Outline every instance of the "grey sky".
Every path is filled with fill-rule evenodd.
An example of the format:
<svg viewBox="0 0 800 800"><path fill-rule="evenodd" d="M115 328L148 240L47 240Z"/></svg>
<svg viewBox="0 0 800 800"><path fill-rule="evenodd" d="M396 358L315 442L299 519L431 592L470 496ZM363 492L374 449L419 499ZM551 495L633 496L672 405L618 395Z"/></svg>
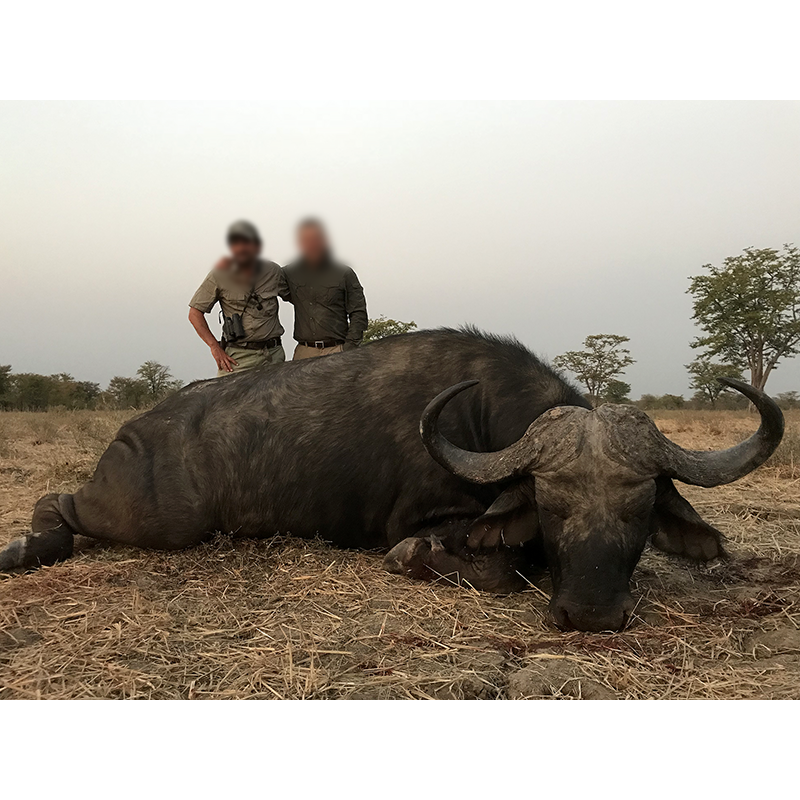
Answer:
<svg viewBox="0 0 800 800"><path fill-rule="evenodd" d="M277 105L260 104L0 103L0 256L7 295L0 363L11 363L15 371L64 372L105 384L112 375L131 375L144 359L159 359L185 380L214 375L214 361L187 321L187 301L224 247L224 227L236 217L254 220L266 240L265 255L283 264L293 255L292 226L300 215L316 213L328 220L339 255L353 266L365 287L370 313L415 321L422 327L473 323L492 332L510 332L547 357L579 347L586 334L627 334L636 364L626 372L633 393L689 393L684 365L693 359L688 276L749 246L767 247L800 240L800 103L643 102ZM772 393L800 386L797 360L784 363L769 381ZM285 328L291 332L291 308L280 306Z"/></svg>

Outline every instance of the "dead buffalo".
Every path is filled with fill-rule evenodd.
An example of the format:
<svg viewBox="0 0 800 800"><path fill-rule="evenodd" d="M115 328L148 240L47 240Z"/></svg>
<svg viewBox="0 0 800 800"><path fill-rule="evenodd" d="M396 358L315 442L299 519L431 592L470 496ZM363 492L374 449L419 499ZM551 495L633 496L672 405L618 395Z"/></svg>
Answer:
<svg viewBox="0 0 800 800"><path fill-rule="evenodd" d="M554 589L549 611L557 625L585 630L617 630L625 624L633 606L628 582L649 536L656 548L701 561L722 555L721 533L704 522L673 485L672 480L709 487L735 481L761 465L779 445L783 430L782 413L765 394L739 382L726 382L752 400L762 416L759 431L738 446L719 452L688 452L666 439L644 413L630 406L607 405L593 410L576 390L516 341L467 331L437 330L394 337L345 353L193 384L123 426L100 460L93 479L73 494L49 494L36 503L31 533L13 541L0 554L0 570L51 564L71 556L74 534L150 548L175 549L194 545L220 531L243 537L266 537L281 532L303 537L321 537L343 547L391 548L384 563L389 570L427 579L450 573L486 590L509 591L524 586L522 575L540 561L550 569Z"/></svg>

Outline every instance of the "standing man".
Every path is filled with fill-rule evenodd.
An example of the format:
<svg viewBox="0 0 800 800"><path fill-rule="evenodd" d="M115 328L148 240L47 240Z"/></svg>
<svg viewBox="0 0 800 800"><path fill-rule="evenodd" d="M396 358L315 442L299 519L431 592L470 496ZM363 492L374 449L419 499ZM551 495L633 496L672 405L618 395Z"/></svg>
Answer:
<svg viewBox="0 0 800 800"><path fill-rule="evenodd" d="M334 260L324 225L318 218L305 218L297 226L297 241L301 257L283 269L284 281L280 294L281 298L293 304L295 312L294 337L298 343L294 353L293 361L340 352L357 347L361 343L368 321L364 291L353 269Z"/></svg>
<svg viewBox="0 0 800 800"><path fill-rule="evenodd" d="M209 273L190 301L189 320L202 340L207 344L218 367L218 377L236 372L286 361L280 338L284 332L279 320L277 298L282 286L282 272L277 264L259 258L262 244L258 230L250 222L240 221L229 226L227 240L231 255L229 269L214 269ZM219 343L210 330L205 317L219 301L223 318L223 338Z"/></svg>

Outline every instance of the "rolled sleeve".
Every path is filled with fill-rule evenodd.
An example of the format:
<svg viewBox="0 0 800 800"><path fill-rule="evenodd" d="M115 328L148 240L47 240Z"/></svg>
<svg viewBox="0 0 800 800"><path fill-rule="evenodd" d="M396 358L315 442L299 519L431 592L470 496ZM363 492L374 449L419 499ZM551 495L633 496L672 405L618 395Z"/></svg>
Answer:
<svg viewBox="0 0 800 800"><path fill-rule="evenodd" d="M361 342L368 323L368 317L365 294L356 274L351 268L347 268L345 279L346 291L346 306L349 322L348 331L345 343L346 349L358 346Z"/></svg>
<svg viewBox="0 0 800 800"><path fill-rule="evenodd" d="M189 306L198 310L205 314L210 312L213 307L219 299L219 286L212 271L206 277L189 302Z"/></svg>

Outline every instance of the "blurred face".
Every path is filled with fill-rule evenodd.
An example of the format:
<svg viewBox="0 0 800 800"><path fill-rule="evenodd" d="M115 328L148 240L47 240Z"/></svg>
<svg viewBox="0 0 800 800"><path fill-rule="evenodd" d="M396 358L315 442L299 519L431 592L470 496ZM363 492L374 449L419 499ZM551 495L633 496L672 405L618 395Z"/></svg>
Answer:
<svg viewBox="0 0 800 800"><path fill-rule="evenodd" d="M297 236L298 248L304 260L310 264L315 265L320 263L326 254L328 248L328 244L325 232L315 225L306 225L299 228Z"/></svg>
<svg viewBox="0 0 800 800"><path fill-rule="evenodd" d="M262 246L258 243L247 239L239 238L234 238L229 241L229 248L235 265L240 267L250 265L259 255Z"/></svg>

